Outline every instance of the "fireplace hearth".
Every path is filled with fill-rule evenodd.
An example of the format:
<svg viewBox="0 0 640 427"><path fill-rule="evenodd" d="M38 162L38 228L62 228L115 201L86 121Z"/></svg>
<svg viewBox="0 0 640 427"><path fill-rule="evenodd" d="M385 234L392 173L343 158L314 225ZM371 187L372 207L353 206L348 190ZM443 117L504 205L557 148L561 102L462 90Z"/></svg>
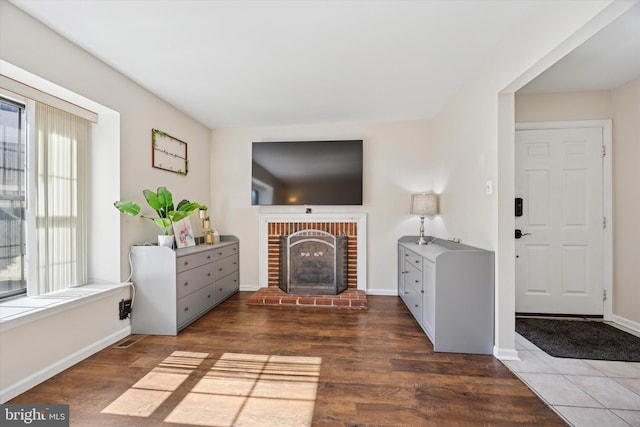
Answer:
<svg viewBox="0 0 640 427"><path fill-rule="evenodd" d="M322 295L335 295L347 289L347 235L336 236L321 230L309 229L296 232L289 235L280 236L280 272L279 288L289 294Z"/></svg>

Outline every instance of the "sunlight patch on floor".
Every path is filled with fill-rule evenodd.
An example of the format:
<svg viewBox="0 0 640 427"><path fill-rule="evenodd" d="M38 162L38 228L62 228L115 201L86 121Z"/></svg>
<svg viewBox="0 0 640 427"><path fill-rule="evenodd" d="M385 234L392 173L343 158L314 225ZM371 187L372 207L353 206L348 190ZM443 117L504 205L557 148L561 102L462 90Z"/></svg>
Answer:
<svg viewBox="0 0 640 427"><path fill-rule="evenodd" d="M224 353L204 375L196 370L210 354L204 353L174 352L105 408L101 413L141 417L151 417L170 396L192 375L201 375L200 379L171 411L164 421L170 423L204 426L226 427L248 425L311 426L322 361L319 357L286 356Z"/></svg>
<svg viewBox="0 0 640 427"><path fill-rule="evenodd" d="M207 357L208 353L199 353L176 351L169 356L103 410L102 413L143 417L149 417L191 374Z"/></svg>
<svg viewBox="0 0 640 427"><path fill-rule="evenodd" d="M207 426L261 425L296 426L311 426L321 366L321 358L309 357L273 356L225 353L165 420L166 422Z"/></svg>

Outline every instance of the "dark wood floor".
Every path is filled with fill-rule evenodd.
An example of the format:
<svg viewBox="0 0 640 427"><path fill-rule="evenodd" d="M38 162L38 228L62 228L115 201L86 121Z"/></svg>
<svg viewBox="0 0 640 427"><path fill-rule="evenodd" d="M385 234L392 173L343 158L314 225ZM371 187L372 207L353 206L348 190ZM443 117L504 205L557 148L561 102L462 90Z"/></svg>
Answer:
<svg viewBox="0 0 640 427"><path fill-rule="evenodd" d="M252 306L245 304L250 293L240 292L175 337L147 336L128 348L108 348L100 352L14 399L10 403L65 403L70 405L71 425L111 425L134 426L169 425L167 417L224 353L317 357L321 362L312 426L447 426L502 425L561 426L565 423L499 361L492 356L437 353L398 297L369 296L370 310ZM193 368L189 377L145 416L130 416L109 414L101 412L175 351L198 352L206 355L202 363ZM197 425L216 425L201 419ZM269 422L265 420L254 425L269 426Z"/></svg>

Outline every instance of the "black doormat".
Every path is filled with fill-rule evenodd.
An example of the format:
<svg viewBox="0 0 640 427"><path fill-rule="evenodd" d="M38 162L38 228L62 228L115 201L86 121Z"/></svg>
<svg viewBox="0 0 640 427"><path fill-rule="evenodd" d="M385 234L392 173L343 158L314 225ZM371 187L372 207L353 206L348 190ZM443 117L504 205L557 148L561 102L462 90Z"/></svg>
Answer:
<svg viewBox="0 0 640 427"><path fill-rule="evenodd" d="M551 356L566 358L604 360L617 361L640 362L640 338L602 322L597 321L565 320L530 318L516 318L516 331Z"/></svg>

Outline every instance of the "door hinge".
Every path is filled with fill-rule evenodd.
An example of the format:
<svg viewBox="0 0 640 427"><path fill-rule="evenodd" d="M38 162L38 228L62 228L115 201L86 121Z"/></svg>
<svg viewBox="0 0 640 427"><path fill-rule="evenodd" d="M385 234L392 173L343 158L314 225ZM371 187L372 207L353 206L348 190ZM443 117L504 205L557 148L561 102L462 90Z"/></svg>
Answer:
<svg viewBox="0 0 640 427"><path fill-rule="evenodd" d="M602 228L605 229L606 229L607 223L607 218L605 217L603 217Z"/></svg>
<svg viewBox="0 0 640 427"><path fill-rule="evenodd" d="M606 301L607 299L607 293L606 289L603 289L603 301Z"/></svg>
<svg viewBox="0 0 640 427"><path fill-rule="evenodd" d="M602 148L602 157L605 157L606 155L606 146L603 145Z"/></svg>

